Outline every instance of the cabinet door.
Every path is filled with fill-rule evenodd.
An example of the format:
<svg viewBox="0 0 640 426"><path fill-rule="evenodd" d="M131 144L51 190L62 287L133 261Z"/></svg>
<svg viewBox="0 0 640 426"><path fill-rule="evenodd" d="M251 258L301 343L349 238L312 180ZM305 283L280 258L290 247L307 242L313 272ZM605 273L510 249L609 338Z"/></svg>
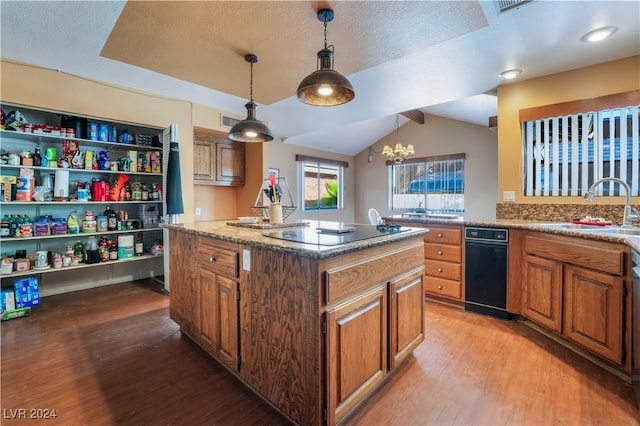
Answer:
<svg viewBox="0 0 640 426"><path fill-rule="evenodd" d="M416 272L390 281L389 286L390 301L389 328L389 369L392 369L408 356L424 339L424 313L423 276L421 268Z"/></svg>
<svg viewBox="0 0 640 426"><path fill-rule="evenodd" d="M211 182L215 181L214 166L215 143L212 141L203 139L196 136L194 140L194 181L207 181Z"/></svg>
<svg viewBox="0 0 640 426"><path fill-rule="evenodd" d="M199 271L198 278L198 308L196 312L197 320L197 326L196 337L202 345L209 350L213 350L213 344L215 332L215 315L214 311L215 303L216 279L216 274L208 268L199 266L198 271Z"/></svg>
<svg viewBox="0 0 640 426"><path fill-rule="evenodd" d="M238 351L239 347L238 332L239 325L238 312L238 283L220 275L217 275L215 285L214 316L214 326L213 353L218 359L232 369L237 371L238 365Z"/></svg>
<svg viewBox="0 0 640 426"><path fill-rule="evenodd" d="M209 267L199 266L199 308L197 312L198 322L197 338L203 346L209 350L218 360L234 370L238 370L238 330L239 326L238 311L238 283L218 274Z"/></svg>
<svg viewBox="0 0 640 426"><path fill-rule="evenodd" d="M568 338L582 346L618 364L622 364L622 355L623 279L619 277L571 266L566 266L566 272L564 296L564 333Z"/></svg>
<svg viewBox="0 0 640 426"><path fill-rule="evenodd" d="M557 332L562 332L562 264L559 262L534 256L527 255L525 267L525 279L523 295L523 312L526 317L548 328Z"/></svg>
<svg viewBox="0 0 640 426"><path fill-rule="evenodd" d="M169 269L171 288L169 293L170 301L170 318L178 324L188 335L195 336L197 324L194 314L197 310L199 297L199 290L196 285L197 281L197 270L193 268L193 263L188 260L194 258L192 250L196 246L195 242L197 237L186 233L169 230L169 239L171 243L172 252L179 253L179 255L169 256Z"/></svg>
<svg viewBox="0 0 640 426"><path fill-rule="evenodd" d="M222 141L216 141L216 156L215 179L218 184L241 185L245 184L245 147L243 143Z"/></svg>
<svg viewBox="0 0 640 426"><path fill-rule="evenodd" d="M387 368L387 283L382 283L363 295L328 311L326 315L327 329L326 361L327 369L327 424L335 424L363 399L385 376Z"/></svg>

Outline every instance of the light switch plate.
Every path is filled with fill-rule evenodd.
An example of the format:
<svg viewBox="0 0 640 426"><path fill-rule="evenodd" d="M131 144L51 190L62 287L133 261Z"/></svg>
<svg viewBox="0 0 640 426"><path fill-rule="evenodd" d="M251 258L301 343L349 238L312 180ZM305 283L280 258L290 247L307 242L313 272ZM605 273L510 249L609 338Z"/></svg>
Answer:
<svg viewBox="0 0 640 426"><path fill-rule="evenodd" d="M515 192L513 191L503 191L503 202L515 202Z"/></svg>
<svg viewBox="0 0 640 426"><path fill-rule="evenodd" d="M201 214L201 208L196 207L195 210L195 216L200 216Z"/></svg>
<svg viewBox="0 0 640 426"><path fill-rule="evenodd" d="M249 250L245 249L243 249L243 255L242 260L243 270L248 271L250 271L251 255Z"/></svg>

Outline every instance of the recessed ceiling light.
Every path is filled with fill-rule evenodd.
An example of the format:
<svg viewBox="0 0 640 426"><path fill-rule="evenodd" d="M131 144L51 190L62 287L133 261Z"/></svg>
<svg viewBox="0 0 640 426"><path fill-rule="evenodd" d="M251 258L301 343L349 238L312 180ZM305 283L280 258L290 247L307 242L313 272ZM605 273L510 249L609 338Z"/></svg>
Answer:
<svg viewBox="0 0 640 426"><path fill-rule="evenodd" d="M604 27L596 29L585 34L581 37L581 41L588 42L598 42L603 40L607 38L613 34L617 31L617 27L611 26L607 26L609 27Z"/></svg>
<svg viewBox="0 0 640 426"><path fill-rule="evenodd" d="M512 69L501 72L498 76L501 78L508 80L514 79L515 78L522 73L522 69Z"/></svg>

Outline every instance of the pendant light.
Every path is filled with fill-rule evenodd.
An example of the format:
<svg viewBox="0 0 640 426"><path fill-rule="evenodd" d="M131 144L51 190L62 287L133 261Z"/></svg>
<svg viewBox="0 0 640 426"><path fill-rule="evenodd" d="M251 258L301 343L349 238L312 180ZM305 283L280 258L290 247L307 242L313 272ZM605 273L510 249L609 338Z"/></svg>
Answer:
<svg viewBox="0 0 640 426"><path fill-rule="evenodd" d="M321 9L317 15L318 19L324 23L324 48L317 53L317 65L321 68L312 73L302 80L297 90L297 96L299 100L310 105L321 106L334 106L343 104L349 102L355 97L355 93L348 79L333 69L334 45L327 47L327 23L332 21L334 17L334 12L330 9Z"/></svg>
<svg viewBox="0 0 640 426"><path fill-rule="evenodd" d="M273 140L273 136L271 130L263 123L255 118L255 111L257 106L253 99L253 64L257 63L258 59L256 55L248 53L245 57L245 61L251 63L250 96L250 101L245 104L247 111L247 118L235 124L229 132L228 137L231 140L241 142L267 142Z"/></svg>
<svg viewBox="0 0 640 426"><path fill-rule="evenodd" d="M381 153L383 155L387 158L388 161L392 161L396 164L402 163L404 159L416 153L412 144L409 144L406 148L400 143L399 134L399 114L397 114L395 124L395 133L396 141L395 148L392 149L389 145L385 145Z"/></svg>

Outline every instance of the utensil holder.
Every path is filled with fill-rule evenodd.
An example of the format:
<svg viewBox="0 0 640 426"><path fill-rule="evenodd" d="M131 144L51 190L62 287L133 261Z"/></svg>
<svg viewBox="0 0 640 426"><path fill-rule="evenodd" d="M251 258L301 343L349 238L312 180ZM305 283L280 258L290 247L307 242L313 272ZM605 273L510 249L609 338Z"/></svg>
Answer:
<svg viewBox="0 0 640 426"><path fill-rule="evenodd" d="M269 222L272 224L279 224L283 223L283 216L282 205L279 203L272 203L269 207Z"/></svg>

